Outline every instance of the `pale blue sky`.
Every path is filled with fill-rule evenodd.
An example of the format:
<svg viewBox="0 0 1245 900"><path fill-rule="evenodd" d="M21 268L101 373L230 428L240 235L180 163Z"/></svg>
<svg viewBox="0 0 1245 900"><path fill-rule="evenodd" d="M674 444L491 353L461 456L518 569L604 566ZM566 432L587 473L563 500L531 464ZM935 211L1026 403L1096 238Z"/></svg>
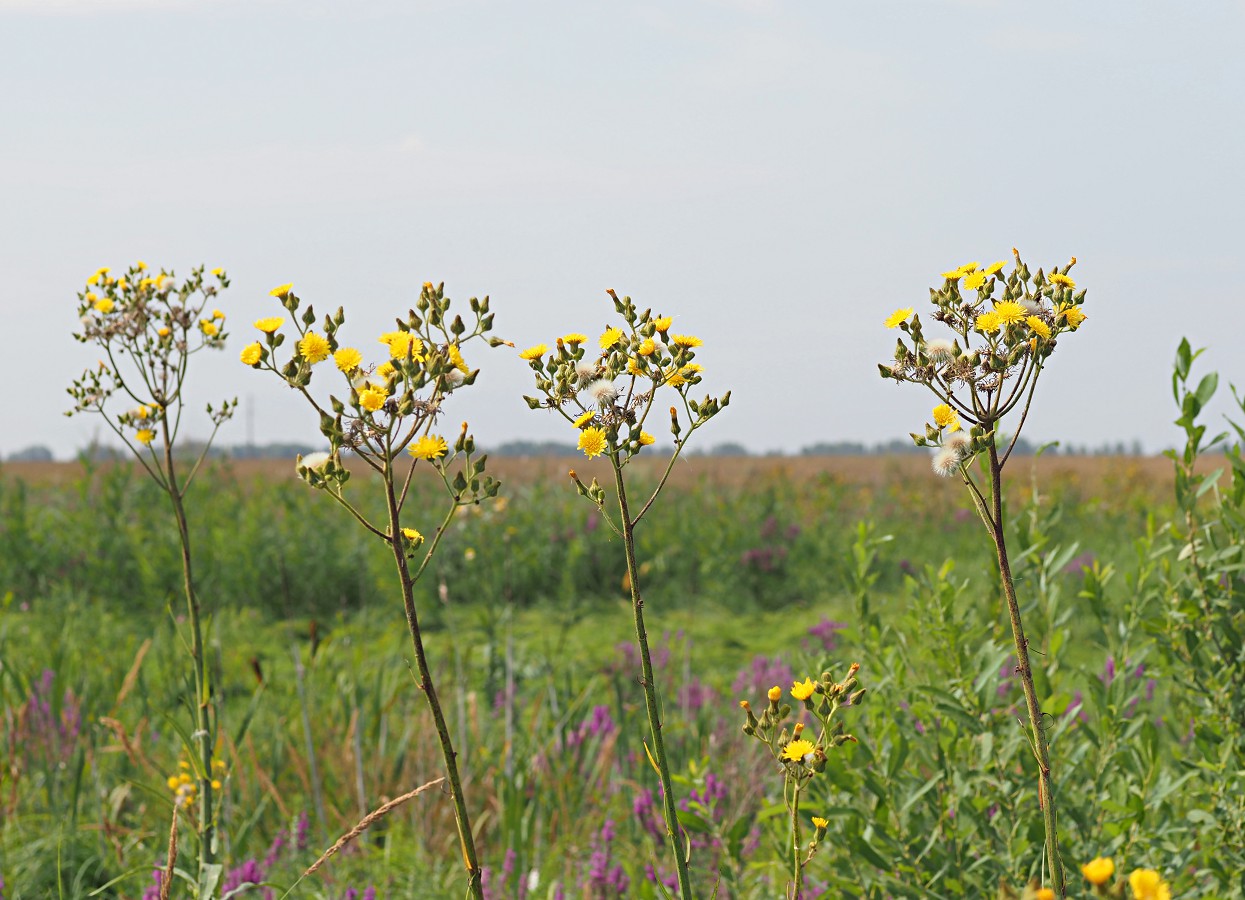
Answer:
<svg viewBox="0 0 1245 900"><path fill-rule="evenodd" d="M707 389L735 393L702 445L737 440L759 451L836 440L882 441L921 427L932 401L917 388L880 381L875 370L894 345L880 321L897 306L922 305L939 272L963 261L1005 259L1014 244L1035 267L1080 258L1074 275L1089 291L1087 326L1060 346L1025 431L1033 438L1094 444L1140 437L1150 450L1174 441L1168 367L1180 334L1210 348L1206 364L1245 384L1240 335L1245 331L1245 109L1245 3L934 2L443 3L300 0L0 0L0 304L7 324L0 454L40 441L67 449L87 442L99 425L90 418L64 419L64 385L96 356L72 340L75 291L94 269L143 259L184 272L199 262L227 267L235 283L221 300L235 333L229 351L196 367L199 400L235 394L254 405L257 441L316 439L314 418L279 385L236 362L254 318L275 311L267 289L287 280L320 309L346 305L348 339L362 347L413 301L422 280L444 281L452 298L491 294L499 333L523 347L573 329L596 333L609 317L606 287L676 316L677 328L702 336ZM568 439L565 424L525 409L529 372L513 354L499 349L470 360L484 367L477 387L454 398L450 419L470 418L483 444L521 437ZM245 440L241 417L222 434L227 444Z"/></svg>

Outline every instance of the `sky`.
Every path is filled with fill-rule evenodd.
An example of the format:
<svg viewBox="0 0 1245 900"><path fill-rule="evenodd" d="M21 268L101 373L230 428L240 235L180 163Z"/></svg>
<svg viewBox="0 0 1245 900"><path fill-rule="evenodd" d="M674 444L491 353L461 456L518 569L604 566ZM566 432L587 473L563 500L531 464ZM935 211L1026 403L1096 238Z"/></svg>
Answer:
<svg viewBox="0 0 1245 900"><path fill-rule="evenodd" d="M412 305L423 281L444 282L450 298L490 295L498 334L522 348L573 330L598 334L613 316L606 288L675 318L675 330L701 336L706 391L732 391L732 404L696 439L788 453L820 441L883 442L922 428L934 399L921 388L878 378L896 338L880 324L896 307L924 307L940 272L971 260L1008 259L1014 245L1035 269L1079 260L1072 274L1087 293L1085 326L1060 344L1041 382L1024 432L1031 440L1093 445L1138 439L1149 452L1176 443L1169 366L1181 336L1207 350L1199 369L1222 373L1213 419L1231 411L1227 382L1245 383L1240 337L1245 331L1245 93L1245 3L928 1L858 3L701 0L662 3L260 0L0 0L0 309L3 319L0 455L46 443L63 459L105 432L96 416L65 417L68 383L99 355L73 339L77 292L95 269L143 260L183 275L198 264L226 267L233 284L219 299L233 335L225 352L195 357L188 388L194 406L237 395L243 411L218 439L317 443L316 416L277 380L237 361L256 318L280 312L268 289L286 282L320 310L346 307L345 341L363 348ZM571 440L566 423L523 404L532 376L514 349L477 350L478 383L446 404L450 420L467 419L484 446L515 439Z"/></svg>

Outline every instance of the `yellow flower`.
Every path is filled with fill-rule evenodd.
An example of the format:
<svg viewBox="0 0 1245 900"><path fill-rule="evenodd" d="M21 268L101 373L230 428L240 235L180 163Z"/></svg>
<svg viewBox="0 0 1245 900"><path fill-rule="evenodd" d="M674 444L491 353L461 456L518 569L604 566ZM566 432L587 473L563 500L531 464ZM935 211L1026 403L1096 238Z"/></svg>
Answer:
<svg viewBox="0 0 1245 900"><path fill-rule="evenodd" d="M98 286L100 283L100 276L97 274L89 277L86 282L90 286Z"/></svg>
<svg viewBox="0 0 1245 900"><path fill-rule="evenodd" d="M1064 319L1068 326L1072 330L1076 330L1082 322L1086 320L1087 316L1081 311L1079 307L1068 305L1060 308L1059 313Z"/></svg>
<svg viewBox="0 0 1245 900"><path fill-rule="evenodd" d="M355 348L346 347L338 349L333 355L335 364L338 369L343 372L349 372L359 367L362 360L362 354Z"/></svg>
<svg viewBox="0 0 1245 900"><path fill-rule="evenodd" d="M149 417L150 413L146 405L141 405L134 409L132 413L133 417L141 420L145 420Z"/></svg>
<svg viewBox="0 0 1245 900"><path fill-rule="evenodd" d="M581 431L577 446L590 459L600 455L605 451L607 444L605 429L597 427L590 427Z"/></svg>
<svg viewBox="0 0 1245 900"><path fill-rule="evenodd" d="M469 374L470 371L461 353L457 344L451 344L447 346L447 354L451 363L460 371L464 374Z"/></svg>
<svg viewBox="0 0 1245 900"><path fill-rule="evenodd" d="M116 284L117 289L121 291L128 289L129 285L127 280L124 277L117 279Z"/></svg>
<svg viewBox="0 0 1245 900"><path fill-rule="evenodd" d="M432 460L446 455L448 448L445 438L438 435L420 436L414 444L410 446L408 452L417 459Z"/></svg>
<svg viewBox="0 0 1245 900"><path fill-rule="evenodd" d="M284 299L291 291L293 286L292 283L287 283L274 288L269 292L271 296Z"/></svg>
<svg viewBox="0 0 1245 900"><path fill-rule="evenodd" d="M638 355L644 357L651 356L655 351L655 342L651 339L645 339L639 346L637 350Z"/></svg>
<svg viewBox="0 0 1245 900"><path fill-rule="evenodd" d="M410 333L398 330L384 334L379 338L379 342L387 345L391 358L403 359L409 356L415 360L422 360L423 343L419 337Z"/></svg>
<svg viewBox="0 0 1245 900"><path fill-rule="evenodd" d="M975 328L984 333L992 333L996 332L1001 328L1002 323L996 311L990 311L978 315L975 321Z"/></svg>
<svg viewBox="0 0 1245 900"><path fill-rule="evenodd" d="M210 274L215 276L220 277L224 274L224 269L220 267L216 267L211 270Z"/></svg>
<svg viewBox="0 0 1245 900"><path fill-rule="evenodd" d="M254 366L261 360L263 352L263 346L258 342L254 342L244 348L240 355L240 361L244 364L250 366Z"/></svg>
<svg viewBox="0 0 1245 900"><path fill-rule="evenodd" d="M155 279L155 286L158 291L166 291L171 289L175 283L173 277L167 274L162 274Z"/></svg>
<svg viewBox="0 0 1245 900"><path fill-rule="evenodd" d="M149 277L139 280L138 287L140 290L144 290L155 285L157 279Z"/></svg>
<svg viewBox="0 0 1245 900"><path fill-rule="evenodd" d="M652 445L655 441L654 436L647 432L641 431L639 438L639 442L641 446L647 446Z"/></svg>
<svg viewBox="0 0 1245 900"><path fill-rule="evenodd" d="M810 678L806 678L803 682L794 681L791 690L792 697L801 701L806 700L814 694L815 690L814 682Z"/></svg>
<svg viewBox="0 0 1245 900"><path fill-rule="evenodd" d="M135 268L139 271L145 271L148 267L146 263L142 260L138 260L135 264Z"/></svg>
<svg viewBox="0 0 1245 900"><path fill-rule="evenodd" d="M326 338L312 331L308 331L298 344L300 355L311 364L316 364L328 357L330 353L330 344Z"/></svg>
<svg viewBox="0 0 1245 900"><path fill-rule="evenodd" d="M549 350L546 344L540 343L524 350L519 354L521 359L529 361L539 359Z"/></svg>
<svg viewBox="0 0 1245 900"><path fill-rule="evenodd" d="M564 343L571 344L577 344L586 343L588 339L587 335L580 333L569 333L560 338Z"/></svg>
<svg viewBox="0 0 1245 900"><path fill-rule="evenodd" d="M99 299L97 294L93 292L88 292L84 295L87 302L93 304Z"/></svg>
<svg viewBox="0 0 1245 900"><path fill-rule="evenodd" d="M255 321L254 326L261 331L269 334L273 333L280 328L284 321L283 317L268 317Z"/></svg>
<svg viewBox="0 0 1245 900"><path fill-rule="evenodd" d="M111 298L105 297L95 301L93 307L96 311L106 315L112 312L114 308L114 302Z"/></svg>
<svg viewBox="0 0 1245 900"><path fill-rule="evenodd" d="M368 387L359 392L359 402L361 407L370 412L375 412L383 406L388 395L385 391L376 388Z"/></svg>
<svg viewBox="0 0 1245 900"><path fill-rule="evenodd" d="M886 328L893 329L897 327L908 319L915 312L913 307L899 309L892 313L884 322Z"/></svg>
<svg viewBox="0 0 1245 900"><path fill-rule="evenodd" d="M1076 284L1074 280L1068 276L1057 272L1053 272L1046 277L1049 283L1060 287L1075 288Z"/></svg>
<svg viewBox="0 0 1245 900"><path fill-rule="evenodd" d="M602 350L606 350L615 345L624 336L620 328L612 327L606 330L599 338L599 345Z"/></svg>
<svg viewBox="0 0 1245 900"><path fill-rule="evenodd" d="M141 429L135 434L135 439L140 443L146 446L150 446L155 436L155 432L150 429Z"/></svg>
<svg viewBox="0 0 1245 900"><path fill-rule="evenodd" d="M666 333L671 326L673 321L672 317L660 317L653 320L654 327L658 333Z"/></svg>
<svg viewBox="0 0 1245 900"><path fill-rule="evenodd" d="M964 280L963 287L971 290L977 289L983 286L987 278L986 272L978 271L968 275Z"/></svg>
<svg viewBox="0 0 1245 900"><path fill-rule="evenodd" d="M423 542L424 538L420 532L413 528L402 528L402 535L413 544L417 545Z"/></svg>
<svg viewBox="0 0 1245 900"><path fill-rule="evenodd" d="M386 361L377 367L374 374L377 376L386 380L395 375L397 371L396 367L389 361Z"/></svg>
<svg viewBox="0 0 1245 900"><path fill-rule="evenodd" d="M1033 332L1043 338L1049 340L1051 336L1051 332L1049 327L1042 319L1037 316L1029 316L1025 319L1026 323Z"/></svg>
<svg viewBox="0 0 1245 900"><path fill-rule="evenodd" d="M826 829L828 826L828 820L817 816L812 816L812 822L816 829Z"/></svg>
<svg viewBox="0 0 1245 900"><path fill-rule="evenodd" d="M960 266L958 270L962 276L975 272L979 267L979 262L971 262Z"/></svg>
<svg viewBox="0 0 1245 900"><path fill-rule="evenodd" d="M941 273L941 277L945 279L956 281L963 277L964 273L958 269L953 270Z"/></svg>
<svg viewBox="0 0 1245 900"><path fill-rule="evenodd" d="M768 698L771 702L776 703L781 699L782 691L779 686L774 686L768 690L767 695Z"/></svg>
<svg viewBox="0 0 1245 900"><path fill-rule="evenodd" d="M1129 883L1135 900L1171 900L1170 886L1163 880L1157 871L1146 869L1136 869L1129 876Z"/></svg>
<svg viewBox="0 0 1245 900"><path fill-rule="evenodd" d="M1001 260L993 263L984 270L984 272L987 276L996 274L1004 268L1007 262Z"/></svg>
<svg viewBox="0 0 1245 900"><path fill-rule="evenodd" d="M679 335L677 334L672 336L672 340L675 345L690 348L697 348L703 346L703 341L698 337L690 335Z"/></svg>
<svg viewBox="0 0 1245 900"><path fill-rule="evenodd" d="M210 320L201 320L200 325L201 330L207 337L215 336L219 330L217 326Z"/></svg>
<svg viewBox="0 0 1245 900"><path fill-rule="evenodd" d="M110 271L110 267L102 267L97 270L95 274L98 276L102 276L107 275Z"/></svg>
<svg viewBox="0 0 1245 900"><path fill-rule="evenodd" d="M941 428L948 428L953 432L960 429L960 424L957 411L947 404L939 404L933 408L932 414L935 424Z"/></svg>
<svg viewBox="0 0 1245 900"><path fill-rule="evenodd" d="M644 375L645 371L642 362L637 358L628 358L626 370L628 374L639 377Z"/></svg>
<svg viewBox="0 0 1245 900"><path fill-rule="evenodd" d="M672 387L678 387L686 384L686 379L679 370L672 368L667 373L665 384Z"/></svg>
<svg viewBox="0 0 1245 900"><path fill-rule="evenodd" d="M223 320L225 318L225 314L219 309L214 309L212 313L212 319L215 320L219 319Z"/></svg>
<svg viewBox="0 0 1245 900"><path fill-rule="evenodd" d="M576 428L581 428L585 425L591 422L594 415L594 411L586 411L576 418L572 424Z"/></svg>
<svg viewBox="0 0 1245 900"><path fill-rule="evenodd" d="M813 742L803 739L791 741L782 752L781 758L786 760L797 761L801 760L808 754L813 752L815 746Z"/></svg>
<svg viewBox="0 0 1245 900"><path fill-rule="evenodd" d="M1088 863L1082 865L1081 869L1084 876L1090 883L1096 886L1106 884L1115 873L1115 865L1112 858L1097 857Z"/></svg>
<svg viewBox="0 0 1245 900"><path fill-rule="evenodd" d="M210 783L212 788L219 791L222 787L222 782L214 778Z"/></svg>
<svg viewBox="0 0 1245 900"><path fill-rule="evenodd" d="M158 336L162 338L168 337L170 333L170 329L167 327L161 327L157 329Z"/></svg>
<svg viewBox="0 0 1245 900"><path fill-rule="evenodd" d="M1027 312L1026 308L1016 301L1002 301L994 305L993 311L997 316L1000 323L1005 326L1020 322L1024 320Z"/></svg>
<svg viewBox="0 0 1245 900"><path fill-rule="evenodd" d="M1050 888L1039 888L1034 894L1034 900L1055 900L1055 892Z"/></svg>

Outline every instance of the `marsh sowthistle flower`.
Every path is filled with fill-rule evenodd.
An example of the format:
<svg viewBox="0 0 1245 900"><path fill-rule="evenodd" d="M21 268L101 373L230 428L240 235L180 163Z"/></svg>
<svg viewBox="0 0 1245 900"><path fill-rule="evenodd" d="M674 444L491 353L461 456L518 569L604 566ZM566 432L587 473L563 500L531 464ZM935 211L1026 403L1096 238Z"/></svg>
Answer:
<svg viewBox="0 0 1245 900"><path fill-rule="evenodd" d="M81 329L74 339L97 346L104 355L96 367L89 369L67 389L76 404L67 415L96 412L170 499L178 531L189 625L194 694L192 705L195 720L191 738L196 750L183 799L197 806L198 866L197 880L200 896L208 894L218 877L213 750L217 726L205 660L201 608L194 575L185 497L218 430L236 409L236 398L206 409L213 428L196 459L183 471L176 448L186 402L184 392L191 357L204 350L221 350L226 340L225 314L210 304L230 284L224 270L197 268L180 283L169 270L153 275L141 260L115 278L107 267L95 271L77 297Z"/></svg>
<svg viewBox="0 0 1245 900"><path fill-rule="evenodd" d="M266 317L254 322L261 338L242 351L243 364L273 372L301 394L319 415L320 429L329 449L298 458L297 474L312 487L327 493L368 531L391 548L400 582L405 616L416 658L420 688L432 713L446 771L471 896L482 898L481 871L452 740L432 678L413 592L458 509L497 495L499 483L485 473L487 456L476 454L475 442L464 422L452 442L435 431L446 398L456 389L474 383L479 371L469 368L460 348L478 338L495 346L506 342L487 336L493 321L488 298L469 300L474 323L469 327L459 315L450 315L451 302L441 286L424 283L414 309L379 338L382 362L365 366L363 351L338 342L345 315L341 307L319 324L312 305L303 308L290 283L271 290L291 318L288 333L282 316ZM439 524L420 521L406 509L409 487L421 462L442 480L450 500ZM351 473L345 461L355 457L376 475L385 500L385 519L373 523L343 491ZM309 390L314 375L322 373L336 383L324 399ZM289 334L292 347L284 364L277 361Z"/></svg>
<svg viewBox="0 0 1245 900"><path fill-rule="evenodd" d="M1061 897L1066 896L1066 883L1058 845L1056 808L1045 724L1034 685L1029 653L1005 544L1001 475L1026 419L1039 377L1062 337L1077 330L1087 317L1082 310L1086 291L1079 290L1069 273L1076 260L1048 272L1032 272L1013 248L1014 264L1009 273L1004 260L982 269L976 262L943 273L943 287L930 290L933 320L948 329L950 337L929 337L913 308L898 309L884 321L887 328L899 328L910 341L898 340L893 361L879 366L883 378L923 385L938 399L923 433L911 435L917 445L934 448L933 466L937 475L961 477L995 546L1029 718L1032 746L1039 767L1038 790L1046 834L1046 851L1052 884ZM1019 413L1009 444L1000 449L1002 420L1016 409ZM989 479L983 490L974 478L968 464L983 455ZM968 425L967 441L960 429Z"/></svg>
<svg viewBox="0 0 1245 900"><path fill-rule="evenodd" d="M613 530L623 541L637 642L641 659L641 676L652 743L652 760L663 790L663 815L676 868L680 893L684 899L692 897L686 849L680 836L670 766L662 733L659 701L646 629L635 546L635 530L660 493L690 436L729 404L730 392L719 398L707 396L698 401L688 395L701 381L702 367L693 361L702 341L692 335L671 335L672 317L653 316L651 310L638 311L631 299L608 292L622 324L607 326L593 345L583 333L570 333L556 340L553 352L547 352L547 345L537 345L519 353L532 369L540 397L524 397L530 408L553 410L578 432L578 448L590 459L600 456L608 460L613 476L617 518L605 509L606 491L594 478L587 486L572 469L570 475L580 495L592 501ZM662 414L657 399L664 394L677 403L669 407L669 425L675 448L655 488L638 510L632 508L624 475L627 465L656 439L645 427Z"/></svg>
<svg viewBox="0 0 1245 900"><path fill-rule="evenodd" d="M866 692L859 684L856 674L861 666L853 663L843 681L835 681L830 672L822 672L817 681L809 677L792 683L790 694L812 717L817 724L810 730L803 722L797 722L789 729L783 724L792 714L792 706L782 702L782 688L776 685L767 691L767 702L760 716L756 716L748 700L740 700L740 707L745 713L744 733L765 745L779 766L782 773L790 834L792 883L790 896L795 900L802 900L804 889L804 870L815 855L828 830L828 820L812 816L813 836L805 845L800 807L801 794L816 775L824 771L827 763L827 752L857 739L845 731L844 722L838 717L842 707L860 705Z"/></svg>

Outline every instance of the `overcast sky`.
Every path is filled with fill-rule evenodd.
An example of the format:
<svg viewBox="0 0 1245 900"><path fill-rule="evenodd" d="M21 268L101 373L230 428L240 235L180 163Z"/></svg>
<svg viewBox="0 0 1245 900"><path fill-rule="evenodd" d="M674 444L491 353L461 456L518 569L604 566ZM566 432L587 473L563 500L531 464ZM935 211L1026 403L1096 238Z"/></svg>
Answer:
<svg viewBox="0 0 1245 900"><path fill-rule="evenodd" d="M883 441L920 428L933 402L919 387L882 382L875 369L895 344L880 322L897 306L923 306L941 271L966 261L1008 258L1013 245L1036 267L1080 259L1073 275L1088 290L1088 323L1055 354L1025 431L1032 439L1094 444L1139 438L1151 450L1175 441L1169 367L1180 335L1209 348L1205 365L1245 385L1245 113L1245 2L748 2L338 2L294 0L0 0L0 311L4 312L0 454L44 442L66 457L100 429L93 417L64 418L67 385L97 354L72 340L76 291L98 266L122 269L138 258L185 273L195 264L227 267L234 285L220 300L234 335L224 354L197 358L191 378L197 404L235 393L253 412L255 441L316 440L315 418L276 381L237 362L255 318L278 311L267 290L286 281L320 309L347 307L346 340L364 348L415 300L421 281L444 281L451 298L491 294L498 333L523 347L575 329L597 334L612 314L605 288L676 317L676 329L701 336L708 390L733 390L732 406L705 431L703 446L736 440L755 450L796 449L821 440ZM566 425L522 404L530 373L512 350L473 355L482 372L477 386L454 396L450 419L468 418L485 445L515 438L570 439ZM247 439L245 415L221 435L226 444Z"/></svg>

